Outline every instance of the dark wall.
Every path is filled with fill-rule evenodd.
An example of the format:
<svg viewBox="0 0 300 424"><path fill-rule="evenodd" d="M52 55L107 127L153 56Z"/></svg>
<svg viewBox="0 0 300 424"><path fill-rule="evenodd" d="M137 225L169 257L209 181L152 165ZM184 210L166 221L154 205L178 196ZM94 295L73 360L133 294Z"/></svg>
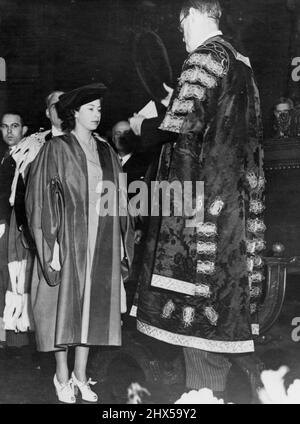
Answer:
<svg viewBox="0 0 300 424"><path fill-rule="evenodd" d="M170 62L173 72L173 84L175 84L181 65L186 54L180 34L177 30L180 0L51 0L0 0L0 55L7 60L6 107L20 108L25 111L32 127L48 126L48 122L44 117L44 98L53 88L66 90L91 81L103 81L110 89L105 101L102 129L106 130L117 120L126 118L139 109L149 100L149 96L141 83L136 71L133 56L134 39L145 29L152 30L160 36L168 52ZM286 94L289 78L291 18L283 0L223 0L225 10L222 26L225 32L233 38L234 43L250 56L260 89L266 135L271 134L271 107L277 97ZM144 52L140 44L139 57L151 50L151 55L145 58L150 67L148 72L153 74L152 88L161 84L161 80L168 77L167 67L161 59L162 53L161 48L154 38L146 41ZM160 60L160 67L156 66Z"/></svg>

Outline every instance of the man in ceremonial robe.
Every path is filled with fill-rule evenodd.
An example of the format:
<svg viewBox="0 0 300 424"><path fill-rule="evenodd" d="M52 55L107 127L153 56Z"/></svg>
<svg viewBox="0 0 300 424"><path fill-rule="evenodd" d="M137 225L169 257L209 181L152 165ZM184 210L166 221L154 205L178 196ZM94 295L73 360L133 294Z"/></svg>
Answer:
<svg viewBox="0 0 300 424"><path fill-rule="evenodd" d="M14 176L16 165L13 155L20 145L28 129L24 122L23 118L19 111L12 110L4 113L1 120L1 131L4 143L7 147L1 160L0 171L0 252L1 259L0 270L0 316L3 316L3 327L6 331L6 353L11 356L15 354L17 357L20 353L19 347L27 346L29 342L27 328L21 333L15 333L16 329L16 325L21 323L19 315L21 311L22 296L17 294L16 280L13 278L14 274L13 270L14 266L11 262L13 256L17 254L16 250L15 239L11 234L15 229L15 211L9 201L11 191L11 187ZM9 312L6 307L8 299L10 304ZM15 321L13 326L8 325L8 321ZM12 287L14 287L14 293L12 293ZM18 300L18 306L14 301Z"/></svg>
<svg viewBox="0 0 300 424"><path fill-rule="evenodd" d="M162 209L159 216L151 216L137 298L133 313L137 313L137 327L140 332L165 342L183 347L186 366L186 385L189 390L207 387L216 392L223 392L231 363L227 354L254 352L254 337L259 331L257 301L260 295L263 276L260 253L264 246L263 234L265 227L260 216L263 210L262 195L264 179L260 157L261 124L259 96L249 59L240 54L223 36L219 28L221 10L218 0L190 0L184 2L180 15L180 26L188 54L163 120L158 124L157 120L147 120L135 115L130 121L133 131L142 138L142 142L149 145L151 141L164 143L156 177L157 181L178 182L183 186L185 182L204 182L204 191L193 192L193 204L198 206L194 215L182 212L181 216L173 211L167 217Z"/></svg>

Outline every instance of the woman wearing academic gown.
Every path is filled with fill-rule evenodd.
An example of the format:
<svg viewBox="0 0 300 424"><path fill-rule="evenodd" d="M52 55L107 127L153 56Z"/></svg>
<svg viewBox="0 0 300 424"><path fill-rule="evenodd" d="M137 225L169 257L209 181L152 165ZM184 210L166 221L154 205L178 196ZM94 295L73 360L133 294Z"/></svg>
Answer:
<svg viewBox="0 0 300 424"><path fill-rule="evenodd" d="M36 329L37 343L39 351L56 351L56 373L54 377L54 384L59 400L73 404L76 400L74 393L79 389L84 400L96 402L98 397L90 388L91 380L86 378L86 367L90 345L121 345L121 312L125 312L126 302L121 273L121 259L125 257L131 262L133 236L131 222L127 215L127 206L122 197L122 184L119 185L121 168L117 158L109 144L94 133L100 122L101 114L101 99L106 89L103 84L91 84L62 95L57 106L58 112L63 122L62 126L67 135L54 138L47 143L31 167L26 199L27 214L30 228L36 243L39 261L37 267L39 278L32 284L32 303ZM67 347L75 346L75 363L70 380L67 362ZM110 183L115 189L108 199L103 190L105 184ZM109 214L103 213L105 202L110 202Z"/></svg>

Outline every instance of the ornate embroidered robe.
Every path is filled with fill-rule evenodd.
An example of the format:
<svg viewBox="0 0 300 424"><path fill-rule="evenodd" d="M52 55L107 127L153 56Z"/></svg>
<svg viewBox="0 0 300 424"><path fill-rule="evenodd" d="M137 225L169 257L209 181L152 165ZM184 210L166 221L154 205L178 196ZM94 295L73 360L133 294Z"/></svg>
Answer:
<svg viewBox="0 0 300 424"><path fill-rule="evenodd" d="M196 205L199 199L202 206L194 218L194 226L187 225L191 217L187 215L176 216L171 207L171 216L164 216L162 209L159 216L151 216L147 238L142 272L140 276L136 302L132 312L137 315L137 327L142 333L172 344L215 352L240 353L254 351L253 334L257 334L259 329L257 301L260 297L263 278L261 252L264 247L263 233L265 229L261 216L264 207L262 201L264 182L260 151L261 128L259 95L249 60L240 54L222 38L218 36L210 39L190 54L184 63L181 76L159 130L175 133L175 142L164 144L158 169L157 180L172 182L203 181L204 191L198 200L195 194L193 200ZM171 206L177 203L171 196Z"/></svg>

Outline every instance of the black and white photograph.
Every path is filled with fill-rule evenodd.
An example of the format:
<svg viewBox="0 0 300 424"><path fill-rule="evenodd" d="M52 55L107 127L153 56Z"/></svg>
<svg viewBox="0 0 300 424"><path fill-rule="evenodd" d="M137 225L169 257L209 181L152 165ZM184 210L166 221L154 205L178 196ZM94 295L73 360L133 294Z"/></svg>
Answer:
<svg viewBox="0 0 300 424"><path fill-rule="evenodd" d="M202 404L300 404L300 0L0 0L0 405L98 405L98 418L135 421L142 418L200 419ZM144 412L137 413L136 404L146 405Z"/></svg>

